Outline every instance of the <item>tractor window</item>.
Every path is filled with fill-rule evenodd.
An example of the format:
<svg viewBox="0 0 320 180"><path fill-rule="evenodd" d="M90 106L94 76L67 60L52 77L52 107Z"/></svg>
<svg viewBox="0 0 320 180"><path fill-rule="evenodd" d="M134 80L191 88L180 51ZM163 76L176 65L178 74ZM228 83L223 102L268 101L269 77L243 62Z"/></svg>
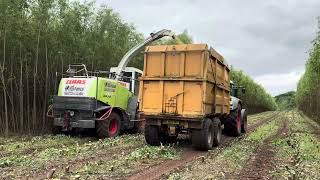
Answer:
<svg viewBox="0 0 320 180"><path fill-rule="evenodd" d="M231 96L238 97L238 88L232 87L230 93L231 91Z"/></svg>

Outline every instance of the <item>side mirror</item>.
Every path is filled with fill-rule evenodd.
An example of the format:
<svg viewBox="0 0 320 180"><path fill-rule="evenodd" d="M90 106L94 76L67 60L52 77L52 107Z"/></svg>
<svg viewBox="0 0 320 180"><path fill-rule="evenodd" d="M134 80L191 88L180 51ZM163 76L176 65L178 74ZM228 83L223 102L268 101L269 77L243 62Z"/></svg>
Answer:
<svg viewBox="0 0 320 180"><path fill-rule="evenodd" d="M242 88L242 94L245 94L246 91L245 88Z"/></svg>

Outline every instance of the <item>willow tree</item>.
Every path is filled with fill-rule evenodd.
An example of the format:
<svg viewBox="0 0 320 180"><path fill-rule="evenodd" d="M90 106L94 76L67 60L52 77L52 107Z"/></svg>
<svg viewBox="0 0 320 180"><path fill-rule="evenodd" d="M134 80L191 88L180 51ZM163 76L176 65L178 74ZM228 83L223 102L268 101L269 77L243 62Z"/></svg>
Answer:
<svg viewBox="0 0 320 180"><path fill-rule="evenodd" d="M240 99L242 99L245 107L246 108L248 109L249 113L256 113L265 111L276 110L277 106L275 102L275 99L268 93L266 91L262 86L258 84L251 78L242 71L241 71L233 69L231 71L231 78L237 85L242 86L246 89L244 94L240 93Z"/></svg>
<svg viewBox="0 0 320 180"><path fill-rule="evenodd" d="M108 67L117 65L123 55L132 47L143 39L143 36L135 30L133 26L124 22L111 8L105 7L99 7L93 2L89 2L61 0L0 0L0 43L0 106L1 110L0 117L0 134L8 134L17 132L32 133L40 133L46 130L49 124L46 118L46 110L54 93L55 71L61 73L65 71L67 64L80 62L86 64L91 69L108 70ZM142 62L141 56L136 62Z"/></svg>
<svg viewBox="0 0 320 180"><path fill-rule="evenodd" d="M319 106L320 100L320 19L319 21L319 30L315 39L313 42L313 45L310 51L309 55L309 59L307 60L305 73L299 81L298 84L296 97L298 108L306 114L311 117L318 120L320 123L320 104Z"/></svg>

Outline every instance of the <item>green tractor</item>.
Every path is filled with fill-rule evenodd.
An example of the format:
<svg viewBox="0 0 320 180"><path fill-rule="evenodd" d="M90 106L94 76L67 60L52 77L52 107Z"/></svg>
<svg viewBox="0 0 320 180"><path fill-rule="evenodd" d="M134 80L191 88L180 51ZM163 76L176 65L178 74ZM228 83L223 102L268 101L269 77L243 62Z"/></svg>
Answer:
<svg viewBox="0 0 320 180"><path fill-rule="evenodd" d="M232 80L230 83L231 88L230 95L230 113L229 115L226 119L224 123L224 130L227 134L232 136L236 136L236 137L241 135L241 133L246 133L247 131L247 110L243 108L243 101L238 97L242 94L245 94L245 88L241 86L236 85Z"/></svg>
<svg viewBox="0 0 320 180"><path fill-rule="evenodd" d="M65 74L61 79L58 88L58 95L53 96L53 102L48 115L53 118L53 124L54 132L68 132L77 129L95 129L96 133L99 138L114 137L120 134L120 130L127 130L136 131L138 127L138 123L137 118L139 85L138 78L143 74L141 70L131 67L126 67L129 61L147 45L165 36L170 36L174 39L174 34L169 30L164 29L156 33L151 33L151 36L144 41L137 45L127 52L120 62L118 66L110 69L110 71L101 71L89 72L84 64L71 64Z"/></svg>

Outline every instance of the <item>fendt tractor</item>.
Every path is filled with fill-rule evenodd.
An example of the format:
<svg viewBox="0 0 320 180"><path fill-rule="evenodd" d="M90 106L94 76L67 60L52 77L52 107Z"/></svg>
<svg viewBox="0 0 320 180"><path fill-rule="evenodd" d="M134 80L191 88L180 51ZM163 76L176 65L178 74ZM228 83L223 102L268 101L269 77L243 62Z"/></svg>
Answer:
<svg viewBox="0 0 320 180"><path fill-rule="evenodd" d="M121 130L135 130L137 127L137 118L138 102L139 84L137 80L142 74L141 70L131 67L126 67L128 63L135 55L143 50L145 46L165 36L169 36L174 38L174 34L169 30L164 29L155 33L151 33L151 36L127 52L121 60L118 66L110 69L110 71L101 71L89 72L84 64L71 64L65 74L61 78L58 89L58 95L53 96L53 103L50 116L53 117L53 121L54 131L64 131L68 132L77 129L95 129L97 136L101 138L117 136Z"/></svg>
<svg viewBox="0 0 320 180"><path fill-rule="evenodd" d="M222 56L212 48L205 44L186 44L182 45L170 45L150 46L146 48L145 52L144 69L142 77L140 79L140 101L139 106L141 113L141 118L144 118L146 122L145 131L145 138L147 143L151 145L159 145L162 143L174 142L177 138L178 134L183 133L190 134L192 143L195 148L201 150L210 150L213 146L217 146L221 143L222 130L227 134L234 136L238 136L242 133L246 132L247 124L247 119L246 110L242 108L242 103L240 99L236 97L238 93L239 87L230 83L229 68Z"/></svg>

